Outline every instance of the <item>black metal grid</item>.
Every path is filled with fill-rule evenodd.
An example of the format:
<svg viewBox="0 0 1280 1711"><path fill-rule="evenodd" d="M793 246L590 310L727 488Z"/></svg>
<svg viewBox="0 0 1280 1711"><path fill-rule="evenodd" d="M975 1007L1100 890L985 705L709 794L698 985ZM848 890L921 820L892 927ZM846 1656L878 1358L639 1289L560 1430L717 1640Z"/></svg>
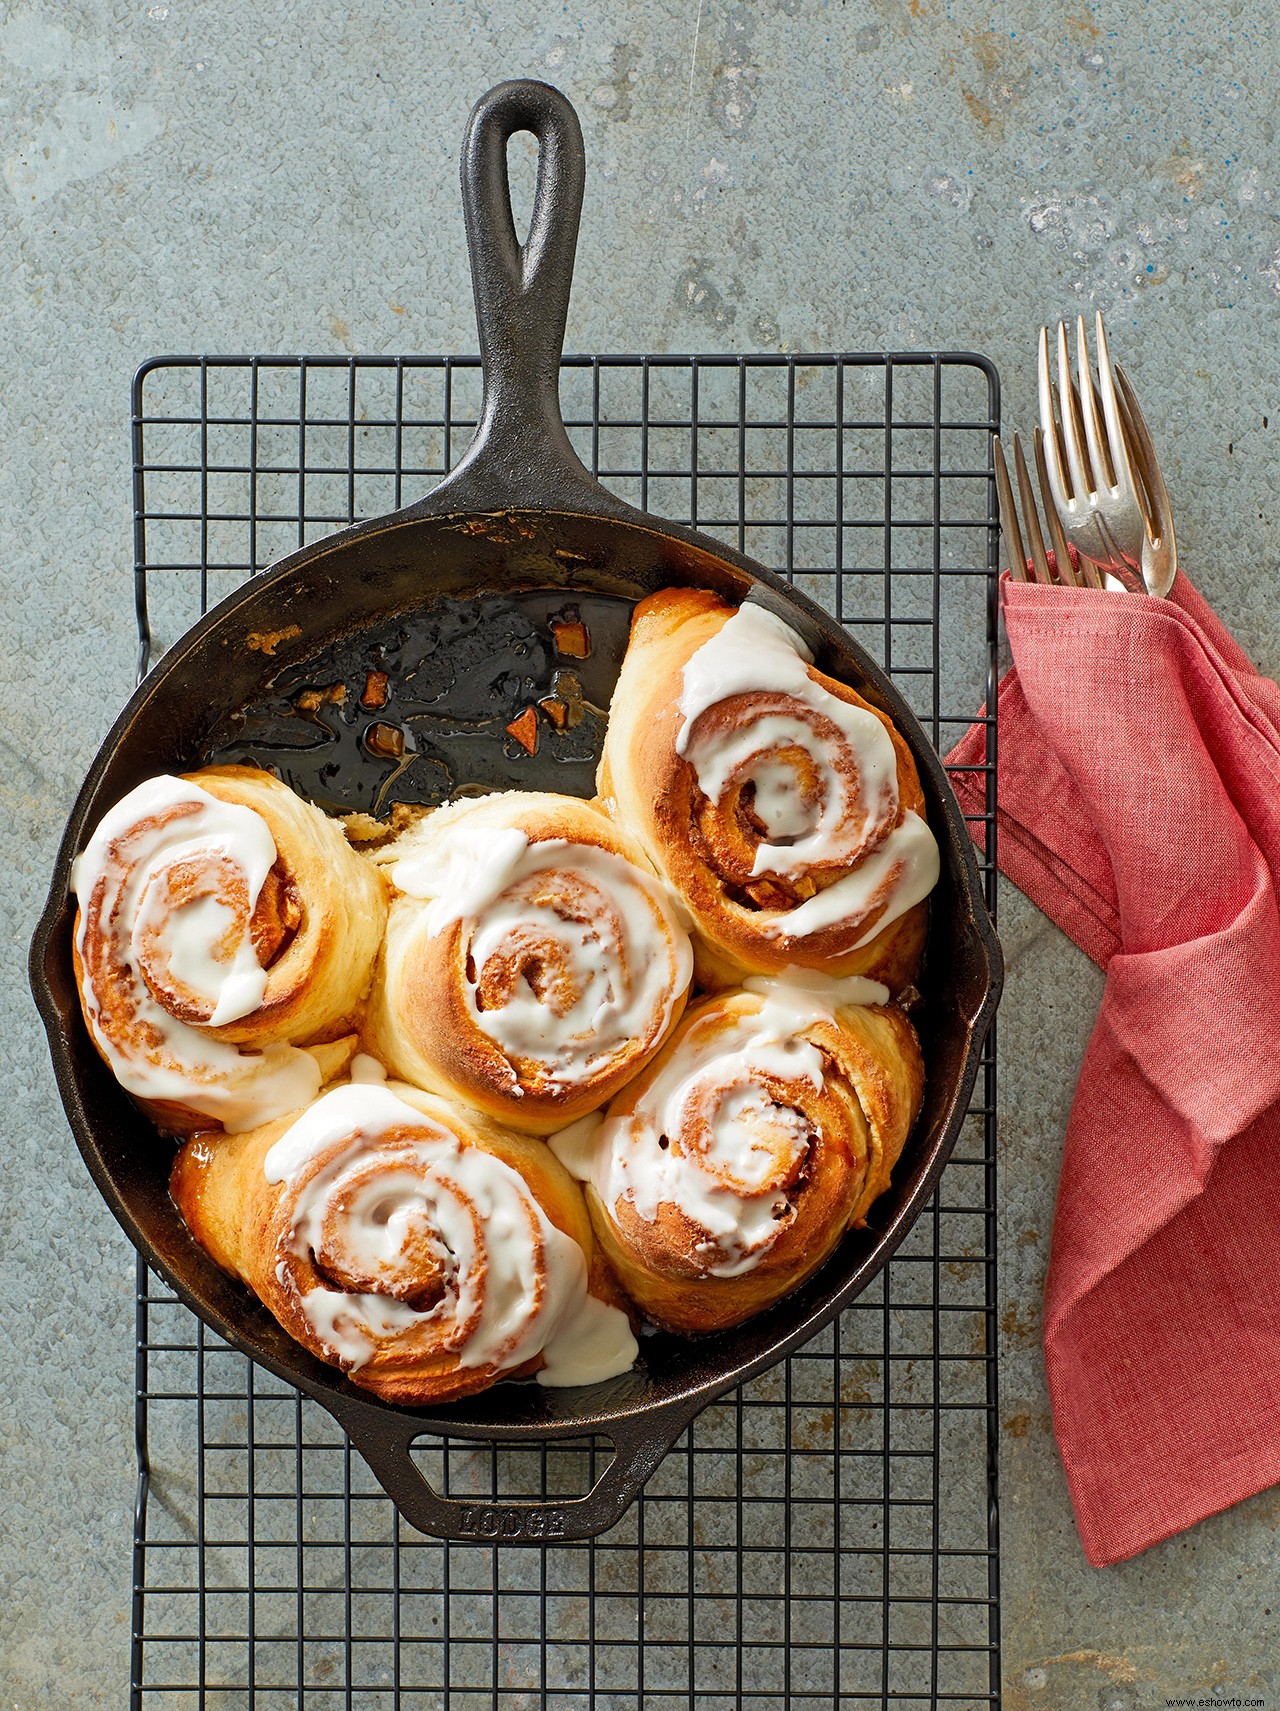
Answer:
<svg viewBox="0 0 1280 1711"><path fill-rule="evenodd" d="M964 1130L934 1200L876 1283L817 1340L698 1417L621 1523L593 1543L539 1547L441 1544L406 1526L327 1413L226 1347L140 1265L137 1314L137 1491L132 1702L135 1708L470 1711L647 1711L654 1706L812 1711L998 1706L1000 1697L996 1480L995 1032ZM971 355L904 355L566 358L562 377L566 423L584 461L632 503L696 525L793 577L885 662L944 753L994 695L996 618L991 436L999 424L995 371ZM134 385L135 582L140 671L216 599L286 550L415 498L456 461L475 423L480 381L475 358L168 358L145 366ZM422 1466L439 1490L478 1501L585 1492L597 1473L597 1445L565 1442L496 1448L424 1438ZM988 728L985 891L994 912L994 728Z"/></svg>

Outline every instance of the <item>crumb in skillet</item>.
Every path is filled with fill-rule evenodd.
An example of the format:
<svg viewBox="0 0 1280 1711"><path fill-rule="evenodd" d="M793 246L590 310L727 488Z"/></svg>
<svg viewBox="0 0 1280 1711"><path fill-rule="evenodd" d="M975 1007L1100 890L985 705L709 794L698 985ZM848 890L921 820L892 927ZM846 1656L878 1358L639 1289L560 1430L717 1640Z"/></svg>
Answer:
<svg viewBox="0 0 1280 1711"><path fill-rule="evenodd" d="M397 802L392 805L390 816L384 821L362 811L354 811L337 817L344 828L348 841L376 860L379 847L388 844L433 810L421 805Z"/></svg>
<svg viewBox="0 0 1280 1711"><path fill-rule="evenodd" d="M381 671L371 670L367 672L365 687L361 696L361 705L368 709L380 709L386 705L388 698L388 673Z"/></svg>
<svg viewBox="0 0 1280 1711"><path fill-rule="evenodd" d="M251 651L260 652L269 657L274 657L277 649L282 643L301 635L301 626L294 624L278 630L266 632L250 632L245 639L245 645Z"/></svg>
<svg viewBox="0 0 1280 1711"><path fill-rule="evenodd" d="M576 673L565 668L558 668L553 675L552 689L554 698L562 702L566 708L563 728L574 729L584 720L586 705L581 683Z"/></svg>
<svg viewBox="0 0 1280 1711"><path fill-rule="evenodd" d="M370 753L380 758L399 759L405 754L405 734L398 726L379 722L370 726L365 736L365 745Z"/></svg>
<svg viewBox="0 0 1280 1711"><path fill-rule="evenodd" d="M563 657L578 659L586 659L590 653L590 640L586 625L580 621L561 620L551 623L557 652Z"/></svg>
<svg viewBox="0 0 1280 1711"><path fill-rule="evenodd" d="M344 704L346 699L346 686L340 682L323 689L305 689L293 700L296 710L305 714L315 714L325 702L340 706Z"/></svg>
<svg viewBox="0 0 1280 1711"><path fill-rule="evenodd" d="M531 755L536 754L539 740L539 733L536 710L532 707L527 707L519 716L506 726L506 731Z"/></svg>

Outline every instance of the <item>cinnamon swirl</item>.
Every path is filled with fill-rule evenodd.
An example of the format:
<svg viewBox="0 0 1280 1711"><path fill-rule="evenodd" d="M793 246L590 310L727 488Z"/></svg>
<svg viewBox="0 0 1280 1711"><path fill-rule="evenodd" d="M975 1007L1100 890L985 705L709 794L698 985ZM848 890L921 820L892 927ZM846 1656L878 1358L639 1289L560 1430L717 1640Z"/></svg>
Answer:
<svg viewBox="0 0 1280 1711"><path fill-rule="evenodd" d="M691 948L674 904L631 840L590 804L557 795L511 792L440 808L379 854L396 889L364 1027L368 1049L405 1080L463 1101L529 1134L547 1134L604 1103L653 1056L681 1014L692 971Z"/></svg>
<svg viewBox="0 0 1280 1711"><path fill-rule="evenodd" d="M233 1132L303 1107L350 1051L296 1049L334 1040L351 1026L372 971L386 913L385 883L374 867L348 847L338 826L266 772L230 765L178 777L162 775L137 786L103 818L72 867L72 887L78 901L73 960L85 1020L97 1049L116 1077L162 1127L180 1133L214 1122Z"/></svg>
<svg viewBox="0 0 1280 1711"><path fill-rule="evenodd" d="M604 1118L588 1118L551 1139L551 1148L584 1183L598 1239L625 1290L649 1318L672 1331L692 1333L733 1327L782 1298L819 1267L885 1188L921 1103L923 1068L914 1029L882 988L861 979L833 982L796 973L790 984L761 979L750 989L724 993L693 1006L657 1059L610 1106Z"/></svg>
<svg viewBox="0 0 1280 1711"><path fill-rule="evenodd" d="M301 1114L235 1136L189 1138L174 1162L170 1191L195 1238L217 1263L249 1285L293 1338L367 1389L396 1404L427 1405L475 1393L502 1377L536 1375L546 1385L588 1384L630 1367L638 1348L595 1246L580 1190L543 1143L512 1134L407 1085L386 1083L369 1059L356 1059L357 1079L330 1090Z"/></svg>
<svg viewBox="0 0 1280 1711"><path fill-rule="evenodd" d="M637 839L658 870L686 901L694 919L699 981L714 988L795 965L839 976L865 974L900 992L913 977L922 955L928 896L940 873L939 850L924 817L923 793L911 754L887 717L850 688L818 671L804 642L787 624L759 605L733 608L703 589L666 589L639 603L613 701L598 780L601 804Z"/></svg>

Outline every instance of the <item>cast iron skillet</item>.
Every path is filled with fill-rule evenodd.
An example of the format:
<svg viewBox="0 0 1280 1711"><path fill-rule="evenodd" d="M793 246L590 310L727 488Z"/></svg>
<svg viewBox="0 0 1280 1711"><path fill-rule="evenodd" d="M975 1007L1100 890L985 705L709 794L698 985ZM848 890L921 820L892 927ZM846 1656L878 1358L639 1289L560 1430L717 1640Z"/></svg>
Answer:
<svg viewBox="0 0 1280 1711"><path fill-rule="evenodd" d="M935 752L889 678L818 607L761 566L705 536L636 511L600 487L576 457L560 418L558 378L584 179L582 135L572 106L549 86L518 81L493 88L473 109L463 148L462 188L483 363L482 420L463 462L423 501L296 551L218 605L170 650L135 693L99 751L70 816L31 956L31 975L65 1109L94 1182L145 1259L220 1337L316 1399L337 1418L409 1522L439 1537L530 1540L592 1537L615 1523L692 1417L712 1399L780 1359L828 1323L880 1270L927 1201L961 1127L1003 972L964 821ZM261 696L275 675L340 642L348 650L395 618L429 624L434 603L534 588L634 600L675 583L709 588L737 603L750 593L803 631L822 666L889 713L914 754L942 852L943 876L933 900L920 1026L928 1066L924 1108L888 1191L873 1209L872 1228L851 1234L823 1270L785 1301L739 1329L698 1340L645 1336L636 1370L592 1387L558 1391L509 1382L455 1405L411 1411L378 1401L299 1348L254 1300L195 1248L166 1193L172 1149L137 1112L91 1048L72 978L69 863L103 813L144 777L200 764L213 731ZM468 1505L440 1496L426 1482L409 1451L423 1433L501 1441L602 1434L613 1442L615 1457L585 1497L524 1504ZM525 129L539 140L535 203L525 246L516 241L507 178L507 142ZM530 758L527 787L565 787ZM267 658L258 638L283 631L287 639Z"/></svg>

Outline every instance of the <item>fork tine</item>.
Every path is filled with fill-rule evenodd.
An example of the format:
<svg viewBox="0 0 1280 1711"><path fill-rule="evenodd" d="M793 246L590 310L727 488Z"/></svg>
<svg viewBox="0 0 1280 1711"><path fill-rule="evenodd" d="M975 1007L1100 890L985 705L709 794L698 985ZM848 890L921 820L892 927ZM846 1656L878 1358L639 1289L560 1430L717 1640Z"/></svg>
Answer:
<svg viewBox="0 0 1280 1711"><path fill-rule="evenodd" d="M1040 330L1038 352L1038 390L1040 421L1044 436L1048 484L1044 491L1049 511L1065 508L1071 496L1069 477L1065 467L1065 450L1056 410L1050 365L1048 329L1043 324Z"/></svg>
<svg viewBox="0 0 1280 1711"><path fill-rule="evenodd" d="M1009 561L1007 567L1015 578L1028 581L1027 561L1018 524L1017 513L1000 437L996 435L993 439L993 459L999 506L1000 522Z"/></svg>
<svg viewBox="0 0 1280 1711"><path fill-rule="evenodd" d="M1154 503L1150 491L1150 479L1142 439L1134 419L1133 410L1136 406L1136 398L1130 385L1128 394L1118 389L1116 401L1128 456L1135 479L1134 488L1148 538L1154 538L1156 528ZM1148 435L1147 446L1151 447Z"/></svg>
<svg viewBox="0 0 1280 1711"><path fill-rule="evenodd" d="M1132 387L1122 367L1117 362L1115 372L1121 396L1128 413L1133 443L1149 503L1146 518L1148 540L1152 549L1150 567L1145 552L1143 570L1150 592L1165 596L1172 585L1177 569L1177 551L1170 503L1159 461L1142 412Z"/></svg>
<svg viewBox="0 0 1280 1711"><path fill-rule="evenodd" d="M1013 442L1017 483L1022 503L1022 513L1030 543L1032 564L1036 579L1049 585L1054 579L1049 566L1038 516L1036 503L1027 468L1020 438L1015 433Z"/></svg>
<svg viewBox="0 0 1280 1711"><path fill-rule="evenodd" d="M1146 493L1130 452L1135 440L1125 416L1125 408L1117 393L1102 315L1098 311L1095 322L1099 379L1112 471L1118 485L1123 486L1127 480L1132 487L1145 514L1148 510Z"/></svg>
<svg viewBox="0 0 1280 1711"><path fill-rule="evenodd" d="M1084 319L1081 314L1076 321L1076 346L1079 393L1082 404L1083 421L1089 456L1097 486L1117 487L1116 475L1099 414L1099 400L1095 386L1086 333ZM1101 327L1101 317L1099 313L1096 324Z"/></svg>
<svg viewBox="0 0 1280 1711"><path fill-rule="evenodd" d="M1087 453L1079 400L1072 375L1065 322L1058 323L1058 388L1059 410L1075 499L1088 500L1094 492L1092 470L1087 467Z"/></svg>
<svg viewBox="0 0 1280 1711"><path fill-rule="evenodd" d="M1053 552L1059 580L1069 586L1101 585L1096 569L1087 559L1081 559L1079 569L1073 565L1069 548L1057 509L1052 499L1046 463L1045 437L1041 428L1037 427L1033 432L1033 454L1044 507L1046 525Z"/></svg>

